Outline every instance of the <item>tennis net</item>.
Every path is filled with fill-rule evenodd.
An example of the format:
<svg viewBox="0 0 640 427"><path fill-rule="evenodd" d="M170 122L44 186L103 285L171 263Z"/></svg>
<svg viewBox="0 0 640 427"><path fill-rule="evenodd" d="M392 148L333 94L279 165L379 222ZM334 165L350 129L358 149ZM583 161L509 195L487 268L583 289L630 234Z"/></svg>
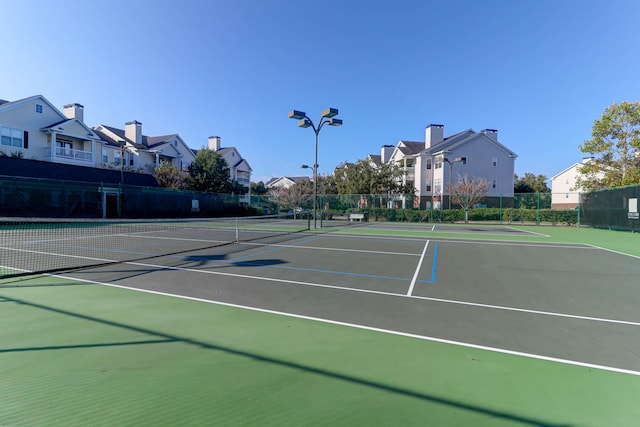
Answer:
<svg viewBox="0 0 640 427"><path fill-rule="evenodd" d="M53 272L180 254L241 242L256 241L271 243L270 239L310 229L308 220L297 220L288 215L271 215L267 216L203 219L143 220L87 220L23 218L0 218L0 278L27 274Z"/></svg>

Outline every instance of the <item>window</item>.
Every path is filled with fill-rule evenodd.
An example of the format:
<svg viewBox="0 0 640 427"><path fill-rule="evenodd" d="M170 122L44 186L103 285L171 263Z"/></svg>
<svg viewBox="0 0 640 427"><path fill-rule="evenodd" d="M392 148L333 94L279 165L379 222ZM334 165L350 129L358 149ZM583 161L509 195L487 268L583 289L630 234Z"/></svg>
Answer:
<svg viewBox="0 0 640 427"><path fill-rule="evenodd" d="M108 151L107 149L103 147L102 150L102 162L104 163L108 163Z"/></svg>
<svg viewBox="0 0 640 427"><path fill-rule="evenodd" d="M426 190L427 192L431 192L431 184L426 184Z"/></svg>
<svg viewBox="0 0 640 427"><path fill-rule="evenodd" d="M23 148L23 138L24 132L20 129L6 127L0 126L0 144L4 146L16 147Z"/></svg>
<svg viewBox="0 0 640 427"><path fill-rule="evenodd" d="M497 188L497 181L498 180L494 179L492 181L492 188L495 189Z"/></svg>
<svg viewBox="0 0 640 427"><path fill-rule="evenodd" d="M43 113L43 106L40 104L35 104L35 112L41 114Z"/></svg>
<svg viewBox="0 0 640 427"><path fill-rule="evenodd" d="M442 155L435 157L435 169L439 169L442 168L443 162L443 157Z"/></svg>
<svg viewBox="0 0 640 427"><path fill-rule="evenodd" d="M432 168L432 160L431 158L427 158L426 161L426 168L427 170L431 170ZM426 190L429 191L431 190Z"/></svg>
<svg viewBox="0 0 640 427"><path fill-rule="evenodd" d="M56 151L56 155L62 156L65 157L73 157L72 150L73 146L71 141L57 138L56 142L56 146L59 148Z"/></svg>
<svg viewBox="0 0 640 427"><path fill-rule="evenodd" d="M441 193L442 180L439 178L438 178L434 180L434 193L439 194Z"/></svg>
<svg viewBox="0 0 640 427"><path fill-rule="evenodd" d="M498 158L493 158L492 161L492 167L496 168L498 165Z"/></svg>

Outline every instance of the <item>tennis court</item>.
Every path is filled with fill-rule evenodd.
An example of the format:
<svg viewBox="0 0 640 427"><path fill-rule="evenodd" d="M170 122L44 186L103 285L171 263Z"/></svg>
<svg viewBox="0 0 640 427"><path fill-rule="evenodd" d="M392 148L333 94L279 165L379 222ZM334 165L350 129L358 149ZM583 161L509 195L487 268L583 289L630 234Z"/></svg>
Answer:
<svg viewBox="0 0 640 427"><path fill-rule="evenodd" d="M329 233L279 227L282 232L213 242L200 225L195 234L145 229L77 239L32 239L29 249L25 238L16 252L56 257L78 257L79 248L91 260L90 267L60 272L55 276L38 275L7 278L0 282L4 330L0 344L5 402L0 404L0 424L23 425L137 424L302 425L634 425L640 414L635 398L640 390L640 288L640 260L637 255L588 243L619 238L638 244L638 235L603 234L602 230L562 230L534 227L400 225L366 224ZM149 240L171 243L168 250L147 246Z"/></svg>

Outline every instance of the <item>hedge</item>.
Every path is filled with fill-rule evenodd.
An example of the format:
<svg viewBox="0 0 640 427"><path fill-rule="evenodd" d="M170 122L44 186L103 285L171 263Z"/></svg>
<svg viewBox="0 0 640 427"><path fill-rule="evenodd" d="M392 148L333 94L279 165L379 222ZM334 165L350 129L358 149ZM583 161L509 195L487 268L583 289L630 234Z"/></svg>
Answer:
<svg viewBox="0 0 640 427"><path fill-rule="evenodd" d="M468 220L475 222L501 221L508 224L515 223L545 223L555 225L573 225L578 223L578 211L574 210L532 209L510 208L504 209L492 208L469 209ZM460 209L450 210L428 210L406 209L372 208L365 208L361 209L348 209L344 211L328 211L332 213L347 214L356 212L367 214L369 221L412 222L459 222L464 221L464 210Z"/></svg>

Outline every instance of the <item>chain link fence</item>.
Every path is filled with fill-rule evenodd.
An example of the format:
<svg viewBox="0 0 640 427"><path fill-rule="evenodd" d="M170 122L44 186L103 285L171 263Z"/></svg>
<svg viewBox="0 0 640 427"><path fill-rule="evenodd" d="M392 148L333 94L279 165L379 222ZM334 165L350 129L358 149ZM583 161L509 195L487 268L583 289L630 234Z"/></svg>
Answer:
<svg viewBox="0 0 640 427"><path fill-rule="evenodd" d="M173 218L239 216L291 212L302 217L335 218L347 218L350 213L365 214L369 221L440 222L479 221L507 224L583 225L602 228L636 231L640 229L638 214L639 185L580 194L571 192L564 195L546 193L531 193L486 197L466 209L454 203L447 210L449 200L433 198L427 205L429 209L419 208L426 204L415 195L384 194L338 195L318 194L314 213L313 195L301 198L294 207L268 195L260 196L217 194L161 188L100 184L30 178L0 177L0 216L23 217L108 218ZM576 199L573 204L565 201Z"/></svg>

